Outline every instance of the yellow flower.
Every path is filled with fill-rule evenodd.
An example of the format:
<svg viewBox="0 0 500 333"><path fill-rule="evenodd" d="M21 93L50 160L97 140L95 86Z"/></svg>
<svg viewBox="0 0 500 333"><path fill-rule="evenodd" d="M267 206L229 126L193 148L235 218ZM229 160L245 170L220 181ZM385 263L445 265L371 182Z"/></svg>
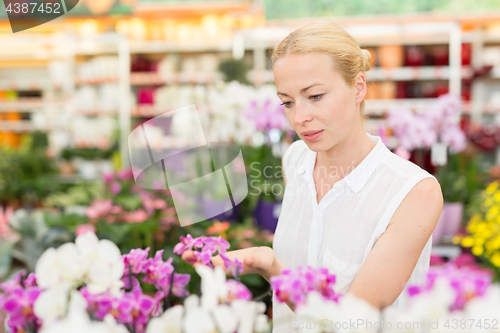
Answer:
<svg viewBox="0 0 500 333"><path fill-rule="evenodd" d="M493 205L486 214L486 219L489 220L493 219L497 216L500 211L500 207L497 205Z"/></svg>
<svg viewBox="0 0 500 333"><path fill-rule="evenodd" d="M463 237L459 235L455 235L452 239L452 243L455 244L461 243L460 242Z"/></svg>
<svg viewBox="0 0 500 333"><path fill-rule="evenodd" d="M478 256L482 255L484 252L484 248L480 245L475 245L473 246L471 251L473 255Z"/></svg>
<svg viewBox="0 0 500 333"><path fill-rule="evenodd" d="M496 191L498 192L495 192L493 196L495 201L500 202L500 191Z"/></svg>
<svg viewBox="0 0 500 333"><path fill-rule="evenodd" d="M497 182L493 182L486 188L486 192L490 194L493 194L497 189L499 184Z"/></svg>
<svg viewBox="0 0 500 333"><path fill-rule="evenodd" d="M495 255L494 253L490 260L494 266L495 265L496 267L500 267L500 252L496 252Z"/></svg>
<svg viewBox="0 0 500 333"><path fill-rule="evenodd" d="M474 239L468 235L461 240L461 245L464 247L472 247L474 244Z"/></svg>
<svg viewBox="0 0 500 333"><path fill-rule="evenodd" d="M497 236L488 242L487 242L486 246L488 249L495 250L500 249L500 235L498 236Z"/></svg>
<svg viewBox="0 0 500 333"><path fill-rule="evenodd" d="M480 213L476 213L472 216L471 221L471 222L476 223L481 221L482 219L482 217Z"/></svg>

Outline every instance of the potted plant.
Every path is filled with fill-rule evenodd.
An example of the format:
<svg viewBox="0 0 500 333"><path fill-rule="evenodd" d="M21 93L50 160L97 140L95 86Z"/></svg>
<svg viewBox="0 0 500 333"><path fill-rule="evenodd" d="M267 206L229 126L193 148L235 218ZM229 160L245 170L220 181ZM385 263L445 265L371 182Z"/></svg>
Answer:
<svg viewBox="0 0 500 333"><path fill-rule="evenodd" d="M76 167L81 177L85 179L95 179L99 177L102 173L110 173L113 169L111 162L102 162L105 161L110 161L112 153L112 149L101 149L93 147L86 148L82 147L74 148L70 150L73 157L75 161Z"/></svg>
<svg viewBox="0 0 500 333"><path fill-rule="evenodd" d="M443 210L435 230L433 243L438 243L442 236L449 239L456 235L462 224L464 212L464 205L468 203L472 195L477 191L481 189L486 180L486 174L481 171L479 157L468 156L464 154L449 155L448 164L439 167L437 177L440 183L444 200Z"/></svg>
<svg viewBox="0 0 500 333"><path fill-rule="evenodd" d="M254 208L253 213L258 225L274 233L281 210L281 205L285 187L284 184L280 158L273 155L272 146L265 144L258 147L250 148L246 151L248 158L244 158L250 167L249 180L249 196Z"/></svg>

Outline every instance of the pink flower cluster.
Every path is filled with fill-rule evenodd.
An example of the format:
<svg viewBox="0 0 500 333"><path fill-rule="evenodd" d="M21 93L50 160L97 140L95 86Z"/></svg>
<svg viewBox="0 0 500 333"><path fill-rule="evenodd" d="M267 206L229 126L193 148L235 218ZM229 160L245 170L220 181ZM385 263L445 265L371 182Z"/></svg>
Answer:
<svg viewBox="0 0 500 333"><path fill-rule="evenodd" d="M230 279L225 281L228 288L228 292L227 299L229 303L234 300L238 299L242 300L251 301L253 296L249 289L242 283L232 279Z"/></svg>
<svg viewBox="0 0 500 333"><path fill-rule="evenodd" d="M436 280L444 280L451 286L455 293L455 299L449 310L452 311L463 309L468 300L485 294L492 281L492 272L487 270L479 269L471 265L464 265L460 267L455 262L449 262L441 266L431 266L428 271L426 284L421 286L417 285L408 286L408 292L411 297L422 293L429 292L434 287Z"/></svg>
<svg viewBox="0 0 500 333"><path fill-rule="evenodd" d="M305 304L308 294L312 291L316 291L320 293L324 299L338 302L342 294L335 292L333 286L337 278L334 274L330 274L327 268L315 268L308 266L301 266L295 269L283 269L281 275L270 277L271 288L275 291L276 297L279 302L286 302L292 304L295 309Z"/></svg>
<svg viewBox="0 0 500 333"><path fill-rule="evenodd" d="M167 207L167 203L162 199L153 199L152 194L145 192L141 192L141 200L143 207L131 212L127 212L121 206L113 204L112 199L98 200L94 200L86 210L86 215L92 222L96 222L99 219L104 219L109 223L121 222L134 223L141 223L145 221L156 213L156 210L162 210L162 213L171 217L175 214L175 210L169 209Z"/></svg>
<svg viewBox="0 0 500 333"><path fill-rule="evenodd" d="M0 238L9 238L13 233L13 232L9 227L9 221L14 211L13 207L6 207L4 212L4 210L3 206L0 206Z"/></svg>
<svg viewBox="0 0 500 333"><path fill-rule="evenodd" d="M286 124L287 126L288 122L284 114L283 107L280 103L280 99L273 99L267 98L261 106L257 100L253 100L248 107L245 113L246 117L253 120L258 131L262 131L266 129L287 129Z"/></svg>
<svg viewBox="0 0 500 333"><path fill-rule="evenodd" d="M131 331L139 333L145 332L146 327L151 317L156 316L160 313L160 302L153 297L143 294L142 290L137 279L133 278L133 287L131 291L127 292L120 296L114 296L108 293L100 294L90 294L85 286L80 290L81 294L86 298L88 306L87 311L92 314L95 319L102 320L109 314L113 316L117 322L133 328Z"/></svg>
<svg viewBox="0 0 500 333"><path fill-rule="evenodd" d="M95 223L102 218L108 223L115 223L119 222L132 223L141 223L149 219L154 218L160 221L162 231L167 231L173 225L177 223L175 207L170 207L164 197L171 197L170 190L160 190L153 193L142 188L134 183L134 175L132 169L126 169L114 173L104 174L103 178L106 183L107 188L112 198L108 199L94 200L86 211L86 215L90 219L90 223ZM141 204L134 211L129 211L120 205L118 200L114 200L115 197L126 197L133 196L129 199Z"/></svg>
<svg viewBox="0 0 500 333"><path fill-rule="evenodd" d="M209 237L205 236L194 238L189 233L186 237L182 236L180 238L181 242L175 245L173 252L176 254L181 255L186 251L193 250L195 258L195 260L213 268L211 261L213 256L217 251L223 260L225 268L231 271L234 277L236 274L237 270L240 274L243 270L243 264L238 259L232 260L225 255L230 246L229 242L220 236L216 237L212 236Z"/></svg>
<svg viewBox="0 0 500 333"><path fill-rule="evenodd" d="M33 305L40 294L42 290L36 286L36 279L34 274L32 273L27 276L25 271L21 271L14 276L11 280L0 284L0 309L8 315L6 324L12 333L21 333L38 330L42 323L35 315L33 311Z"/></svg>
<svg viewBox="0 0 500 333"><path fill-rule="evenodd" d="M428 148L438 141L445 143L455 152L459 152L465 150L466 140L465 133L462 131L457 122L460 113L461 103L460 97L450 94L445 94L438 97L436 103L433 105L422 114L416 114L409 110L405 109L397 109L392 111L389 115L387 122L389 126L394 132L403 147L409 150L426 147Z"/></svg>
<svg viewBox="0 0 500 333"><path fill-rule="evenodd" d="M125 266L125 275L123 280L127 289L133 288L130 284L130 279L127 278L127 275L136 276L140 274L144 274L142 282L154 285L157 291L154 298L159 301L168 296L171 290L173 295L180 297L188 296L189 292L185 288L190 280L190 274L184 274L174 273L174 268L172 264L173 259L169 258L166 262L162 260L163 250L157 251L154 258L148 258L149 248L144 249L135 249L130 251L130 253L122 256ZM172 273L173 275L173 283L172 280Z"/></svg>

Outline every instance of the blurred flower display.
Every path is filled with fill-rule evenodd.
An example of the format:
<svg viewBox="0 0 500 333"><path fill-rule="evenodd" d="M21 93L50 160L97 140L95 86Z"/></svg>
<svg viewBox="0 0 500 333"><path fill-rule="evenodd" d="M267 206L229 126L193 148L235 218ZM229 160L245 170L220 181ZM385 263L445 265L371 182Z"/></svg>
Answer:
<svg viewBox="0 0 500 333"><path fill-rule="evenodd" d="M149 249L134 249L127 254L121 255L119 249L108 240L99 240L94 233L88 232L77 237L75 243L66 243L58 248L45 250L38 262L34 273L27 275L25 271L18 272L12 279L0 284L0 309L7 314L7 326L14 332L65 332L75 330L79 332L194 332L268 332L269 325L267 316L263 314L266 307L264 303L252 301L252 294L242 283L235 280L227 280L222 267L211 268L202 264L195 269L201 278L201 295L190 295L186 288L192 277L188 274L177 273L171 257L163 261L163 251L157 251L153 258L148 258ZM218 237L194 238L190 236L181 240L176 252L200 243L223 252L227 245ZM184 305L172 305L172 296L185 298ZM142 288L147 285L154 286L154 294L145 293Z"/></svg>
<svg viewBox="0 0 500 333"><path fill-rule="evenodd" d="M419 148L430 148L435 142L441 142L449 146L452 152L456 153L464 150L466 143L466 137L459 125L459 117L461 110L461 101L460 97L450 94L445 94L438 97L435 103L422 113L418 114L406 109L396 109L391 112L387 120L388 125L394 132L399 141L400 145L410 151Z"/></svg>
<svg viewBox="0 0 500 333"><path fill-rule="evenodd" d="M499 295L500 289L498 284L492 284L492 272L472 267L467 265L459 267L456 262L449 262L440 266L432 266L429 271L425 282L419 285L410 286L407 290L410 296L408 306L404 311L393 308L385 308L384 313L384 320L394 322L419 322L424 325L423 330L433 329L429 325L438 321L440 329L452 331L454 325L456 330L459 327L452 323L462 323L461 330L466 331L476 331L469 326L465 327L463 323L482 318L490 318L494 321L499 319L500 301ZM482 327L488 331L489 327Z"/></svg>
<svg viewBox="0 0 500 333"><path fill-rule="evenodd" d="M466 134L468 139L473 143L480 149L485 152L492 152L500 143L500 126L493 124L482 124L471 122L467 128Z"/></svg>
<svg viewBox="0 0 500 333"><path fill-rule="evenodd" d="M134 181L132 170L127 169L103 175L104 184L99 190L93 191L91 195L86 195L86 206L84 200L78 198L79 202L68 202L69 206L65 207L65 212L55 213L46 213L46 222L51 228L62 227L74 235L79 234L86 230L92 230L102 237L109 239L119 246L123 252L138 247L149 247L154 250L158 250L162 248L165 241L165 233L170 230L180 228L172 198L168 190L157 191L141 189ZM56 197L51 197L48 202L59 203L60 199ZM72 209L74 203L83 203L83 216L82 210L76 206ZM75 196L81 196L80 192L75 192ZM179 236L175 233L171 241ZM90 193L83 188L82 192ZM133 233L133 237L129 237L129 233Z"/></svg>
<svg viewBox="0 0 500 333"><path fill-rule="evenodd" d="M496 272L496 280L500 279L500 188L500 184L497 180L489 184L487 188L478 194L469 208L471 216L464 233L460 233L453 238L453 242L467 248L471 248L471 253Z"/></svg>

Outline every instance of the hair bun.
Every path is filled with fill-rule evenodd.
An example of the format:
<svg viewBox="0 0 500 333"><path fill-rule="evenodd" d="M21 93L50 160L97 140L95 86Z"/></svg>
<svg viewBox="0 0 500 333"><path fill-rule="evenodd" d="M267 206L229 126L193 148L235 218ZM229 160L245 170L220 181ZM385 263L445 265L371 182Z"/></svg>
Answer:
<svg viewBox="0 0 500 333"><path fill-rule="evenodd" d="M371 68L371 53L366 49L361 49L363 57L364 64L363 69L365 71L369 71Z"/></svg>

